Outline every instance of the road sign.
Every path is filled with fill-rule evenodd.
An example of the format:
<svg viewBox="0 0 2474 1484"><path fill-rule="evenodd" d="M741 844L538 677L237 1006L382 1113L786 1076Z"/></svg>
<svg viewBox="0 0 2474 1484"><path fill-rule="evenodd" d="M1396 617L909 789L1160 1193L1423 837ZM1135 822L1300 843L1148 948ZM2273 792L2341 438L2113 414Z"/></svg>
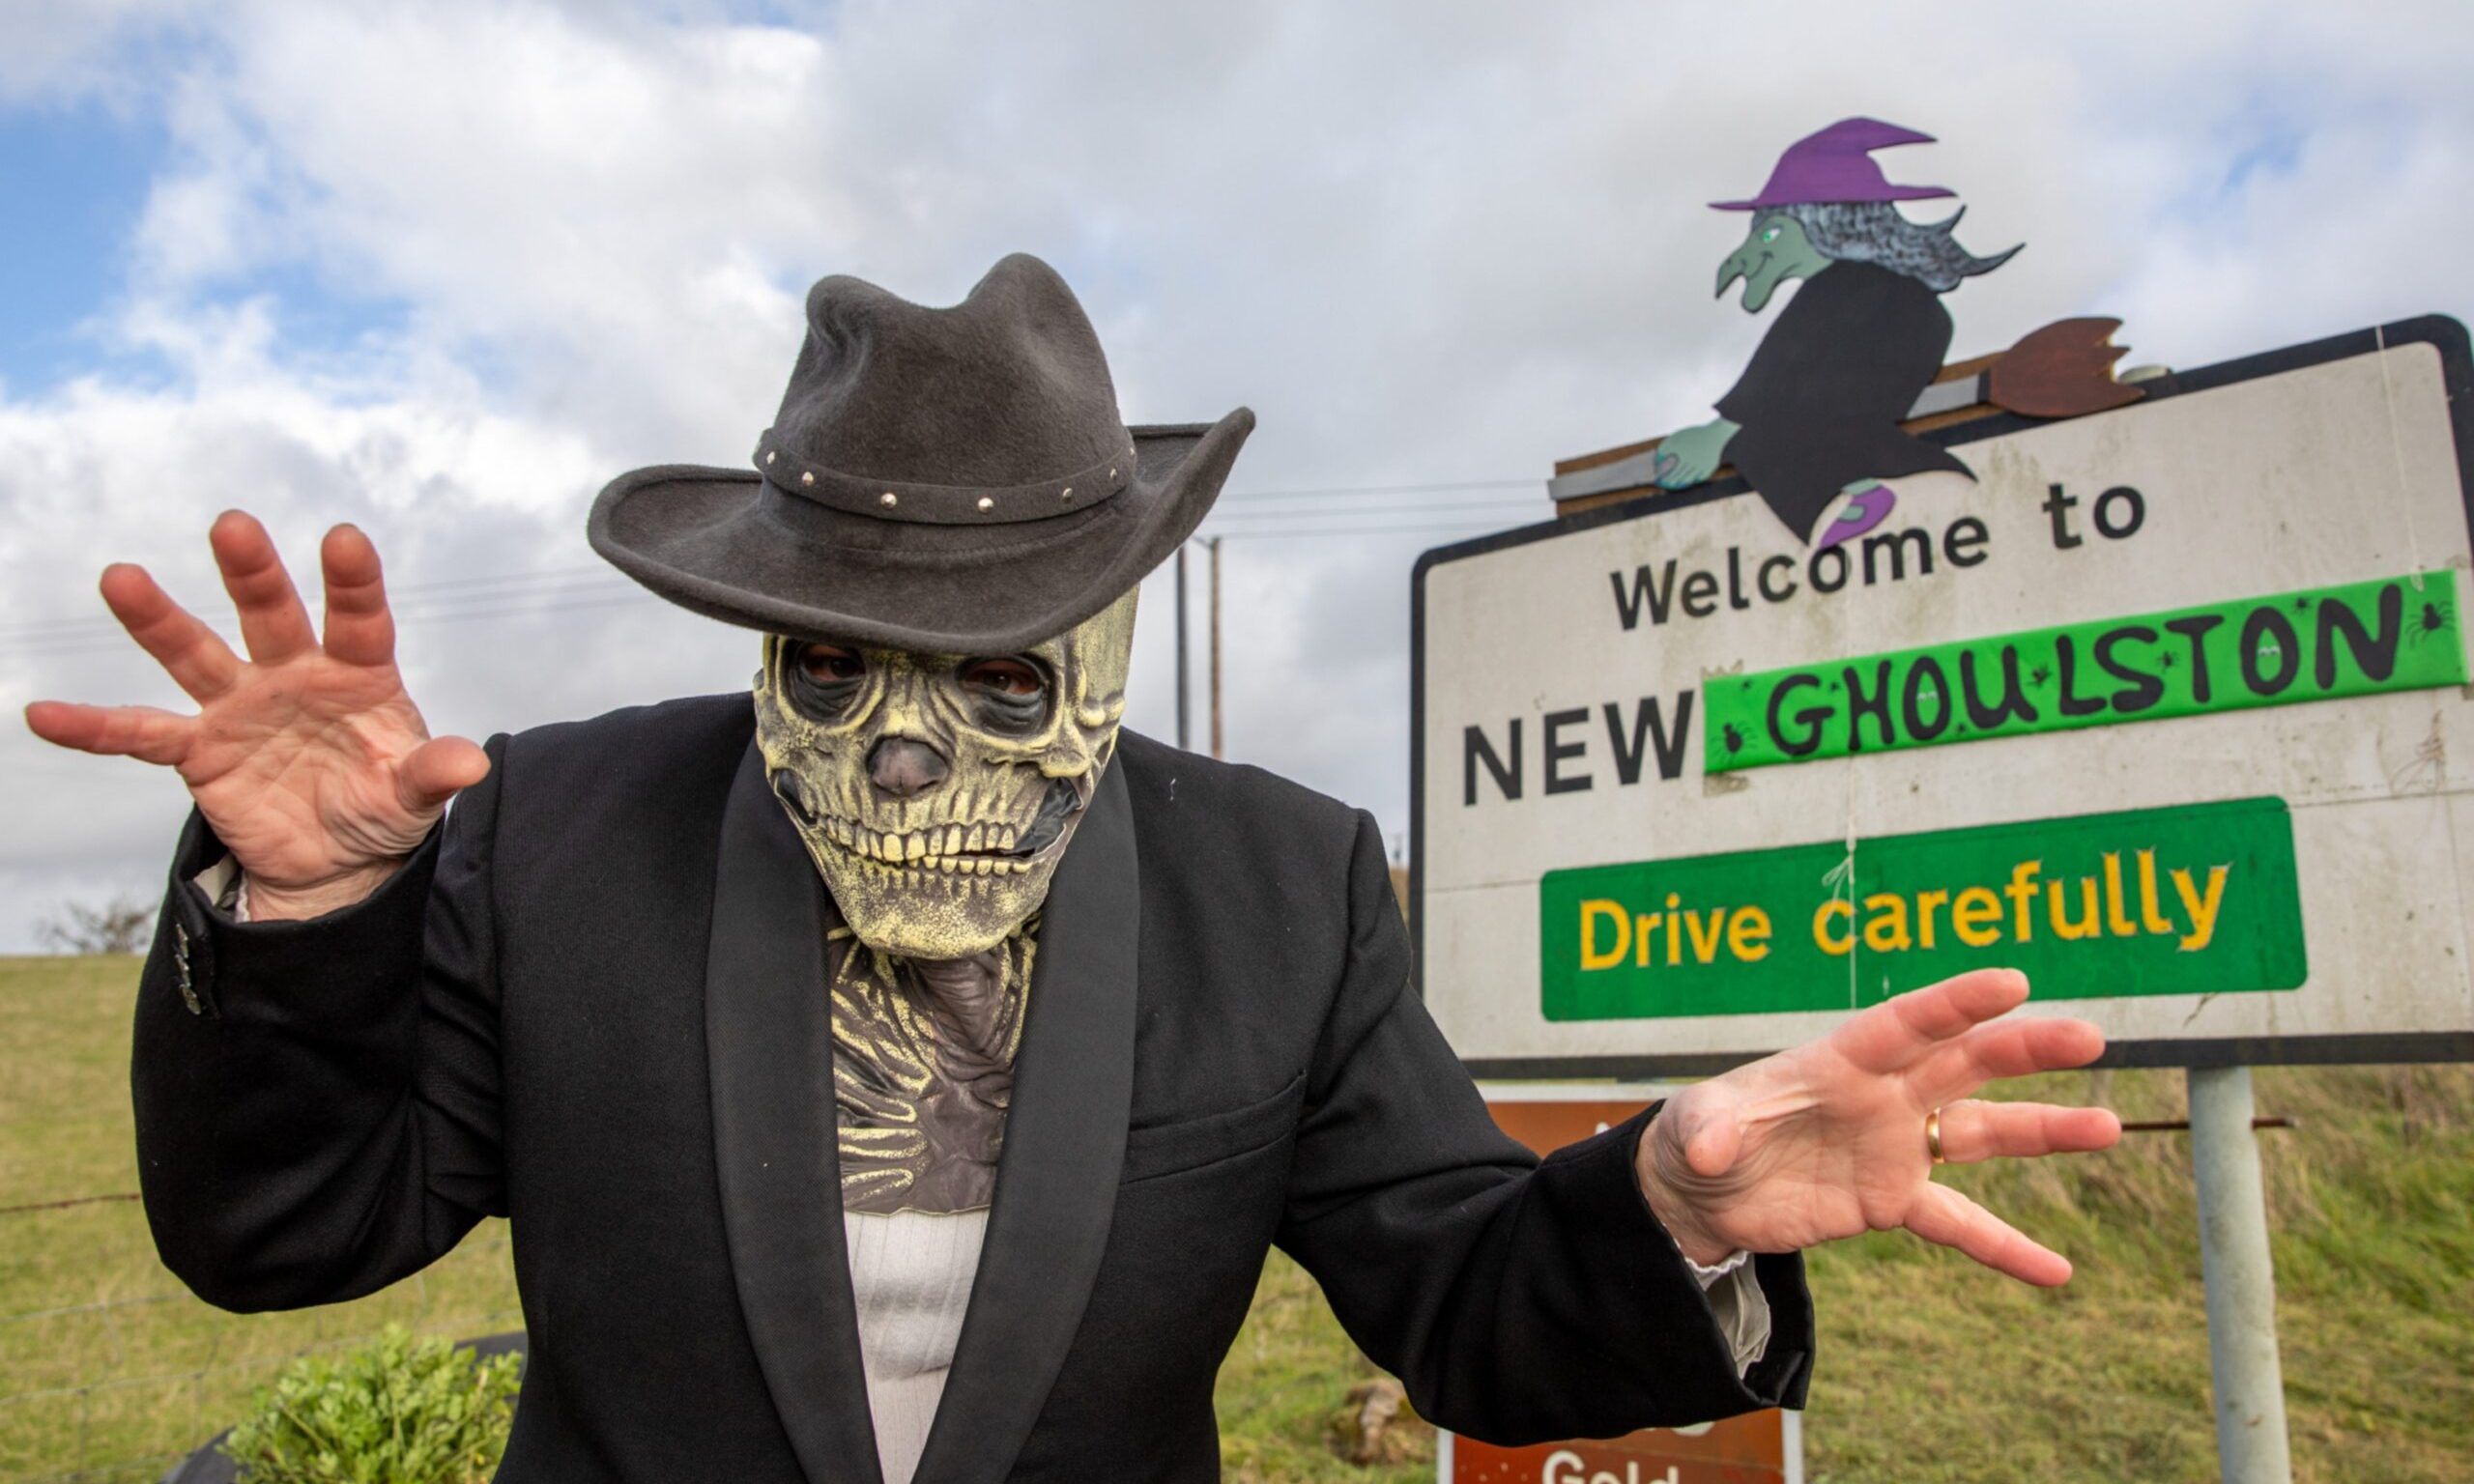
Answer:
<svg viewBox="0 0 2474 1484"><path fill-rule="evenodd" d="M1802 1484L1800 1417L1796 1413L1773 1410L1676 1429L1648 1429L1614 1440L1559 1442L1509 1448L1442 1434L1438 1469L1440 1484ZM1488 1107L1507 1133L1542 1155L1628 1119L1664 1094L1662 1088L1552 1085L1485 1085Z"/></svg>
<svg viewBox="0 0 2474 1484"><path fill-rule="evenodd" d="M2431 317L2151 381L2135 405L2060 422L1999 414L1931 432L1973 470L1901 477L1888 520L1843 545L1810 551L1735 479L1430 551L1415 578L1414 905L1425 999L1480 1075L1641 1075L1711 1070L1812 1039L1852 1010L1973 965L2028 968L2039 1001L2104 1025L2119 1066L2473 1058L2474 768L2451 756L2474 736L2461 605L2468 599L2474 379L2462 326Z"/></svg>

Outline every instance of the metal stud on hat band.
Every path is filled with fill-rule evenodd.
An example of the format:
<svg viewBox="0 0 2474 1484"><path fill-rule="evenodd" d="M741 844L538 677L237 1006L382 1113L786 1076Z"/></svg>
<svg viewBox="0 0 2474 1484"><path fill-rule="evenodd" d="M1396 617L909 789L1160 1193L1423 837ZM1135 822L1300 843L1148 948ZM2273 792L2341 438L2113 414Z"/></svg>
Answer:
<svg viewBox="0 0 2474 1484"><path fill-rule="evenodd" d="M862 478L800 461L792 451L776 443L769 429L758 445L754 464L769 483L790 494L853 514L921 524L959 525L1006 524L1050 518L1066 511L1098 505L1121 493L1130 484L1136 454L1131 441L1096 465L1050 479L998 488L920 484Z"/></svg>

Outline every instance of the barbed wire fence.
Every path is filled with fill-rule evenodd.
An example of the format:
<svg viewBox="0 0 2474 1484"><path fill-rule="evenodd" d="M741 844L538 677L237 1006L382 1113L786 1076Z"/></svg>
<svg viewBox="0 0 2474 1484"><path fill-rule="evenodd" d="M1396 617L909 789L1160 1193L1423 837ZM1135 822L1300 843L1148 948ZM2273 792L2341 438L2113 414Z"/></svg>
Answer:
<svg viewBox="0 0 2474 1484"><path fill-rule="evenodd" d="M158 1479L240 1418L252 1391L298 1358L347 1350L377 1339L388 1323L462 1340L521 1327L505 1223L492 1220L422 1272L350 1304L288 1315L255 1316L223 1313L178 1287L157 1265L161 1290L88 1298L63 1294L59 1303L0 1314L0 1484L101 1484ZM111 1192L0 1208L0 1252L14 1257L29 1239L20 1226L39 1215L89 1207L121 1206L129 1221L143 1223L135 1192ZM272 1333L295 1333L305 1326L314 1333L306 1342L266 1344ZM124 1269L90 1272L100 1287L127 1274ZM442 1289L471 1289L461 1298L442 1297ZM179 1355L174 1364L157 1353L168 1349Z"/></svg>

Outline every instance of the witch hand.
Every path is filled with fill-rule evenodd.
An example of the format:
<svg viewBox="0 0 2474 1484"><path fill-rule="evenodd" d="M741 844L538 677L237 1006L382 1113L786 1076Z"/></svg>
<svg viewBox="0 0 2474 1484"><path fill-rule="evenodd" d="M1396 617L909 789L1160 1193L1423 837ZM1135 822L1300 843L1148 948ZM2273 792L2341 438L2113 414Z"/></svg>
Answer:
<svg viewBox="0 0 2474 1484"><path fill-rule="evenodd" d="M2103 1035L2084 1020L2001 1018L2028 998L2027 980L2015 971L1985 969L1887 1000L1850 1018L1827 1038L1693 1085L1667 1102L1640 1140L1634 1170L1653 1212L1692 1260L1712 1266L1736 1250L1783 1253L1873 1230L1903 1228L2032 1285L2066 1282L2071 1264L1956 1191L1934 1183L1925 1122L1937 1108L1942 1151L1950 1163L2106 1149L2120 1136L2119 1120L2108 1109L1963 1099L1992 1079L2086 1065L2103 1052Z"/></svg>
<svg viewBox="0 0 2474 1484"><path fill-rule="evenodd" d="M1658 442L1653 462L1655 483L1666 489L1683 489L1706 481L1722 462L1727 444L1739 428L1723 418L1672 432Z"/></svg>
<svg viewBox="0 0 2474 1484"><path fill-rule="evenodd" d="M375 548L358 528L340 525L328 533L321 550L327 607L323 642L262 525L234 510L216 521L209 537L249 657L244 662L206 625L173 602L141 567L118 563L104 570L100 587L111 613L200 707L193 717L142 706L106 707L46 700L26 707L29 728L54 744L95 754L130 756L178 770L201 813L246 875L253 919L307 918L358 901L374 891L421 842L455 792L486 775L487 756L469 739L431 738L393 664L394 630Z"/></svg>

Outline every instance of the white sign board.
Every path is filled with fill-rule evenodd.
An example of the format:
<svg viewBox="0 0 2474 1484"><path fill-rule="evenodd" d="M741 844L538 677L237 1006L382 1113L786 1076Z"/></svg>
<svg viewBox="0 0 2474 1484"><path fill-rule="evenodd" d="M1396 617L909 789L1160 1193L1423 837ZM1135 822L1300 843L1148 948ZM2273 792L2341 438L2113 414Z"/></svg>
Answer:
<svg viewBox="0 0 2474 1484"><path fill-rule="evenodd" d="M2474 1057L2468 929L2474 884L2474 725L2460 613L2469 572L2469 365L2462 327L2430 318L2175 376L2128 408L2065 421L1993 416L1936 434L1973 470L1896 479L1897 508L1874 533L1813 553L1735 481L1434 550L1419 563L1415 601L1414 909L1426 1004L1480 1075L1632 1075L1709 1070L1812 1039L1853 1009L1974 965L2028 969L2036 1004L2097 1020L2126 1065Z"/></svg>

